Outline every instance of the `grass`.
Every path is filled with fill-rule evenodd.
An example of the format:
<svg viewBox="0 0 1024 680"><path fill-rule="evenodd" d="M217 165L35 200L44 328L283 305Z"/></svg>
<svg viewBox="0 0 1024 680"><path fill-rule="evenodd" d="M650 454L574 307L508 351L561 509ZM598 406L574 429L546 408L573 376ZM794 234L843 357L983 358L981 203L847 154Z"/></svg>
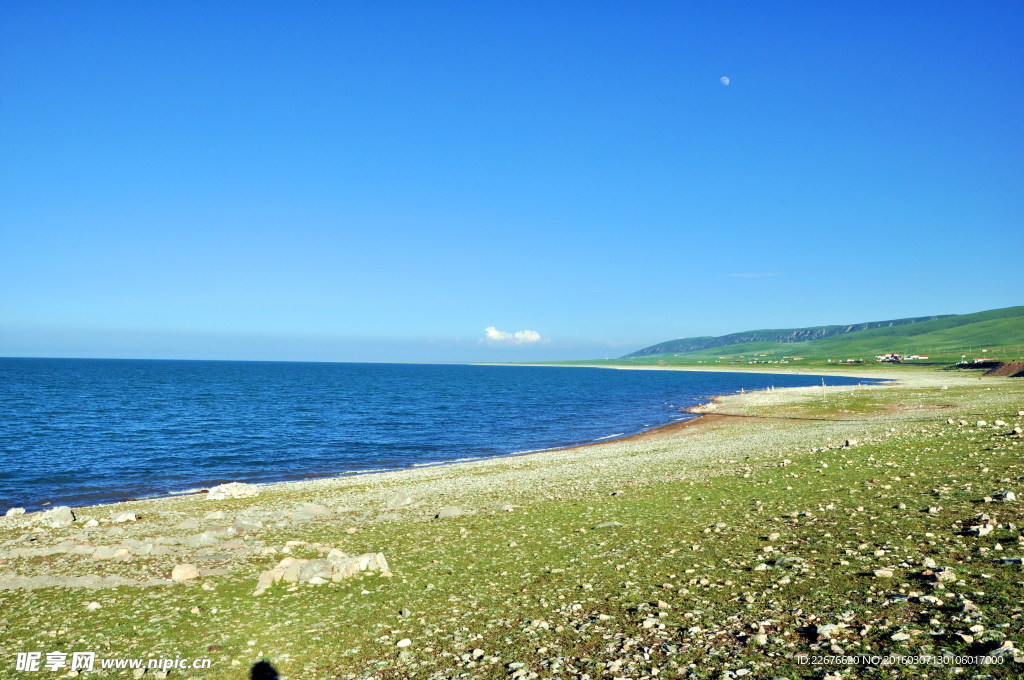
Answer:
<svg viewBox="0 0 1024 680"><path fill-rule="evenodd" d="M474 515L426 522L422 512L394 522L368 522L365 512L265 531L258 540L277 547L293 539L339 546L352 552L385 551L395 577L370 575L333 585L273 588L257 598L252 593L258 571L272 567L282 555L244 557L234 572L205 579L212 591L189 585L141 589L0 591L0 664L21 650L94 650L109 656L213 657L213 669L171 677L241 678L259 658L268 658L285 678L528 677L590 678L721 677L724 670L750 669L752 677L820 678L829 667L801 665L800 655L853 654L983 652L1007 640L1023 646L1024 571L994 559L1021 556L1020 531L1024 518L1021 503L984 502L1007 488L1024 495L1024 439L1004 436L1024 404L1024 380L952 384L947 390L911 387L829 393L779 405L745 406L744 415L764 417L722 430L741 441L732 459L671 462L639 476L601 467L586 475L554 480L541 488L499 488L476 500ZM841 418L868 437L850 449L820 431L816 417ZM792 434L782 449L743 448L747 431L759 427ZM928 557L954 570L961 581L938 590L929 585L922 563ZM964 535L965 521L981 512L992 514L1000 528L981 538ZM967 669L965 677L1019 677L1012 664ZM904 677L890 669L863 666L842 669L849 677ZM259 498L222 502L229 514L266 501ZM913 677L952 677L951 669L916 667ZM816 625L842 624L832 640L817 640ZM507 465L543 471L540 458L508 461ZM975 420L1007 420L1001 429L973 427ZM314 493L287 492L288 502L318 499ZM130 571L139 564L101 564L95 568ZM759 570L783 555L801 561ZM914 593L938 595L942 605L920 602ZM295 546L297 556L316 556L313 546ZM513 513L495 509L498 501L517 504ZM2 541L17 541L16 532L0 528ZM894 578L875 578L879 568L892 568ZM966 599L979 608L978 613L960 611ZM947 424L946 417L969 420L971 425ZM348 494L365 492L354 479ZM413 643L402 650L395 644L404 637Z"/></svg>

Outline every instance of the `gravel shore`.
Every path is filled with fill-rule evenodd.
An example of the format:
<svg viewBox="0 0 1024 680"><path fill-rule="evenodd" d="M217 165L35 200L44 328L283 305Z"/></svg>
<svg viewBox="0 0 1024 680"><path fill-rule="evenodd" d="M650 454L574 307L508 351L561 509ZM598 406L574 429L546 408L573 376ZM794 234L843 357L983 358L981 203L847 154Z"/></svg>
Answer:
<svg viewBox="0 0 1024 680"><path fill-rule="evenodd" d="M273 662L286 678L622 677L655 678L660 668L697 678L700 657L719 670L738 658L734 645L780 645L737 669L786 669L796 654L823 648L803 631L834 624L829 602L846 598L847 618L869 621L864 630L886 631L885 645L917 635L872 614L878 593L857 599L858 578L892 578L927 555L969 564L967 533L942 535L984 496L1006 501L1020 488L1019 437L1024 382L952 372L871 370L865 377L893 379L882 385L791 388L722 396L694 410L701 417L618 440L544 452L371 474L219 489L208 493L6 516L0 523L0 665L26 649L97 650L102 657L210 657L213 668L152 677L235 678L260 661ZM1016 540L1019 505L1000 522L969 529L993 533L976 560L979 579L993 549L1014 565ZM1022 615L1006 605L1021 586L989 581L986 624ZM921 542L924 535L949 543L946 553ZM893 527L876 536L873 525L887 514ZM850 518L819 521L834 507ZM874 544L876 557L849 557ZM954 499L941 481L959 479ZM784 565L802 565L780 577L774 564ZM854 558L875 566L850 572ZM905 594L915 586L893 581ZM854 536L840 545L829 536Z"/></svg>

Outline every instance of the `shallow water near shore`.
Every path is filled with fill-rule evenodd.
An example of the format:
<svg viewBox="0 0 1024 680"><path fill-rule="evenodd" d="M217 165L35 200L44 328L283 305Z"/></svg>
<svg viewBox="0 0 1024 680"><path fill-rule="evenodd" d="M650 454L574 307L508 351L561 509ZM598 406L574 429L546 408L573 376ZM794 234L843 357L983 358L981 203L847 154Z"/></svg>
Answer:
<svg viewBox="0 0 1024 680"><path fill-rule="evenodd" d="M266 482L405 468L575 445L624 436L690 417L684 410L717 395L743 390L821 385L821 376L713 372L625 371L571 367L45 359L0 359L0 509L18 505L33 509L48 503L82 505L181 492L224 481ZM827 377L830 386L873 382L862 378Z"/></svg>

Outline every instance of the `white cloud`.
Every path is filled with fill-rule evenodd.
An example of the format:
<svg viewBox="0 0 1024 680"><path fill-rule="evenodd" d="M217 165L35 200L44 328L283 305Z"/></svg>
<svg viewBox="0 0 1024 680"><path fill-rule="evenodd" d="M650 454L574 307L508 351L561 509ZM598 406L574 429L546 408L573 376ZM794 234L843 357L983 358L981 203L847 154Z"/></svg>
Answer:
<svg viewBox="0 0 1024 680"><path fill-rule="evenodd" d="M538 332L531 330L523 330L510 333L511 332L502 331L493 326L490 326L485 329L485 336L482 341L494 345L514 345L533 344L544 341L542 337Z"/></svg>

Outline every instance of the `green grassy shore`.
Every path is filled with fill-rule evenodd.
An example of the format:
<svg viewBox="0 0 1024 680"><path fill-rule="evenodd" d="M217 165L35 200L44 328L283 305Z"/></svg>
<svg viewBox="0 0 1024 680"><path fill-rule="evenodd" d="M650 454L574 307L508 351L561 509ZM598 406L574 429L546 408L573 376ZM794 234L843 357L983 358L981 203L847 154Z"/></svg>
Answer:
<svg viewBox="0 0 1024 680"><path fill-rule="evenodd" d="M254 664L265 659L289 680L340 678L980 678L1024 677L1023 501L1008 499L1024 495L1024 439L1013 430L1024 426L1024 380L925 370L870 371L897 380L884 386L798 388L723 397L695 423L588 447L409 471L264 486L257 497L215 500L199 495L81 508L71 527L49 528L35 514L0 519L0 677L65 677L68 670L17 673L17 652L95 651L98 657L210 658L209 670L172 669L167 678L248 678ZM280 582L255 595L258 576L288 557L321 558L333 547L352 555L384 553L390 568L320 585ZM201 575L179 583L169 580L174 566L188 563ZM98 588L62 587L83 576L107 578ZM133 677L132 670L96 670L81 677ZM987 655L992 663L970 664L953 657ZM111 516L127 510L138 519L115 524ZM87 553L104 545L117 557L94 557ZM947 658L937 661L897 659L912 654ZM844 658L895 655L889 662ZM152 669L143 678L166 677Z"/></svg>

